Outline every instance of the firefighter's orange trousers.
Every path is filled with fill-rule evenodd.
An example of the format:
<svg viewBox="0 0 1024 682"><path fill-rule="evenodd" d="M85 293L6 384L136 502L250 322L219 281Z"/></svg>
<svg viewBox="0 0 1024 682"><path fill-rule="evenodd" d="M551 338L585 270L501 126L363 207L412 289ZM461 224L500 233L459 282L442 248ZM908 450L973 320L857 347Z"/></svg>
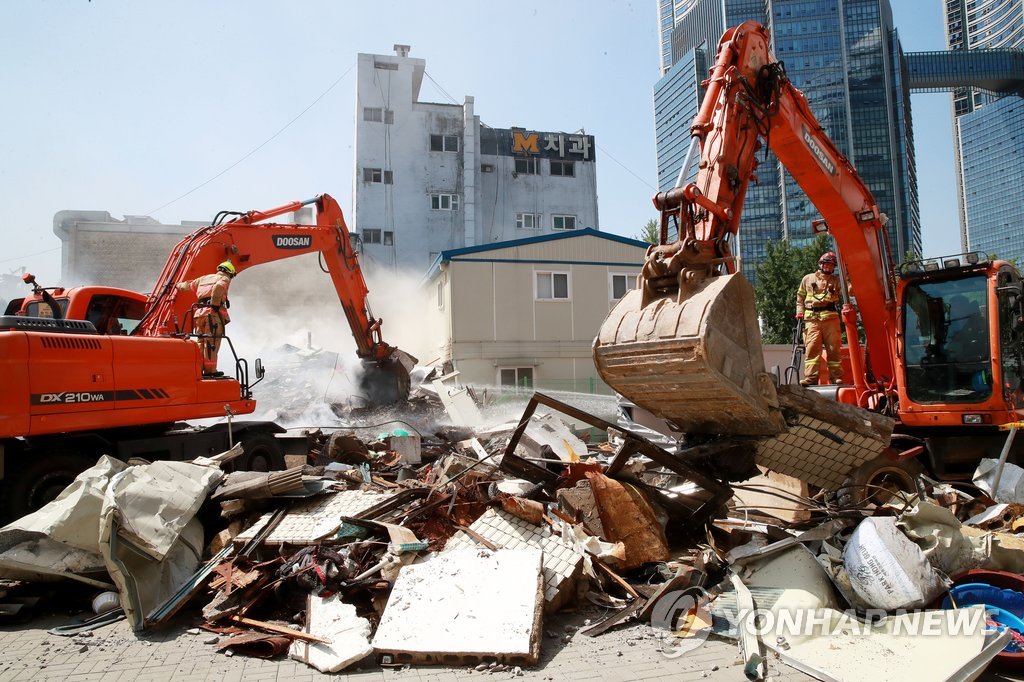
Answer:
<svg viewBox="0 0 1024 682"><path fill-rule="evenodd" d="M201 347L203 360L203 375L212 375L217 372L218 356L219 350L225 329L224 324L219 314L215 312L207 314L197 314L194 318L194 332L204 337L197 339Z"/></svg>
<svg viewBox="0 0 1024 682"><path fill-rule="evenodd" d="M804 320L804 342L805 348L804 381L811 383L818 383L820 360L823 349L827 359L828 377L828 383L839 383L842 379L842 366L840 357L841 337L840 317L837 316L822 320Z"/></svg>

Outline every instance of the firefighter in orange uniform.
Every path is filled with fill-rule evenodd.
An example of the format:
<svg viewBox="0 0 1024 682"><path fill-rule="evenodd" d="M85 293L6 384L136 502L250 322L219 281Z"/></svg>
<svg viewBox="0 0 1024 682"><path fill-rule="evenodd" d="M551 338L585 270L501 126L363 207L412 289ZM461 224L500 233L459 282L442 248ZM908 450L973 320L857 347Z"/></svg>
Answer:
<svg viewBox="0 0 1024 682"><path fill-rule="evenodd" d="M228 310L228 290L232 279L237 272L231 261L223 261L214 274L206 275L190 281L178 283L175 287L179 290L194 290L198 300L193 319L193 332L201 337L197 340L201 344L203 359L203 376L223 376L223 372L217 371L217 359L226 324L230 321Z"/></svg>
<svg viewBox="0 0 1024 682"><path fill-rule="evenodd" d="M796 318L804 320L804 339L805 351L804 378L800 383L805 386L819 384L820 357L823 349L827 357L828 376L826 383L840 383L842 374L842 368L840 358L841 332L839 312L841 285L834 272L838 262L834 252L827 252L819 258L817 271L804 276L800 283L797 296Z"/></svg>

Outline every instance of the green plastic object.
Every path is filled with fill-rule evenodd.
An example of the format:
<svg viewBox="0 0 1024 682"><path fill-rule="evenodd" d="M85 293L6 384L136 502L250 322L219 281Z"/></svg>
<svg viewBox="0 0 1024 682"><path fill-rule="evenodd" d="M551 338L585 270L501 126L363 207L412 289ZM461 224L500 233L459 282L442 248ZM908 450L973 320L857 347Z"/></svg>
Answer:
<svg viewBox="0 0 1024 682"><path fill-rule="evenodd" d="M368 536L368 530L364 527L347 522L343 522L337 533L335 538L360 538Z"/></svg>

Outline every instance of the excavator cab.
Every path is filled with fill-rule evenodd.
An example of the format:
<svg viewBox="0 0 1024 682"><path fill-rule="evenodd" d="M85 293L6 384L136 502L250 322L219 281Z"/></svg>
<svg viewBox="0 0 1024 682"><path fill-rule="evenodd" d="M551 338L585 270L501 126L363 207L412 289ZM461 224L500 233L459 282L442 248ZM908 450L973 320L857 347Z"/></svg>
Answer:
<svg viewBox="0 0 1024 682"><path fill-rule="evenodd" d="M903 401L917 413L946 414L945 420L955 423L998 423L1004 420L999 413L1024 407L1023 383L1024 377L1024 286L1017 271L1008 263L992 262L982 253L968 253L955 256L903 263L899 271L902 308L902 353L904 360ZM913 414L904 417L913 421Z"/></svg>
<svg viewBox="0 0 1024 682"><path fill-rule="evenodd" d="M982 272L970 276L941 280L923 280L909 283L905 290L904 347L906 390L909 399L916 403L973 403L985 401L992 395L993 383L991 368L991 343L986 274Z"/></svg>

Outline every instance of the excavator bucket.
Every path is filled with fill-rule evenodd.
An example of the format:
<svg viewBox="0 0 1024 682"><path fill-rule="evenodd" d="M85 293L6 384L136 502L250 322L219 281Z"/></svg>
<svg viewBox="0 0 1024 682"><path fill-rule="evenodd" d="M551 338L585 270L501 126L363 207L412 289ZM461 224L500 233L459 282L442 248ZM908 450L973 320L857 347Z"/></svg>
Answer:
<svg viewBox="0 0 1024 682"><path fill-rule="evenodd" d="M771 375L766 374L752 286L740 273L707 278L688 290L684 298L675 293L654 299L642 307L642 290L630 290L610 312L593 344L593 356L598 371L606 383L630 401L690 434L772 435L786 429Z"/></svg>
<svg viewBox="0 0 1024 682"><path fill-rule="evenodd" d="M417 362L416 358L396 348L387 360L376 361L363 360L363 372L359 380L360 388L371 404L375 406L382 406L408 400L411 384L410 374Z"/></svg>

